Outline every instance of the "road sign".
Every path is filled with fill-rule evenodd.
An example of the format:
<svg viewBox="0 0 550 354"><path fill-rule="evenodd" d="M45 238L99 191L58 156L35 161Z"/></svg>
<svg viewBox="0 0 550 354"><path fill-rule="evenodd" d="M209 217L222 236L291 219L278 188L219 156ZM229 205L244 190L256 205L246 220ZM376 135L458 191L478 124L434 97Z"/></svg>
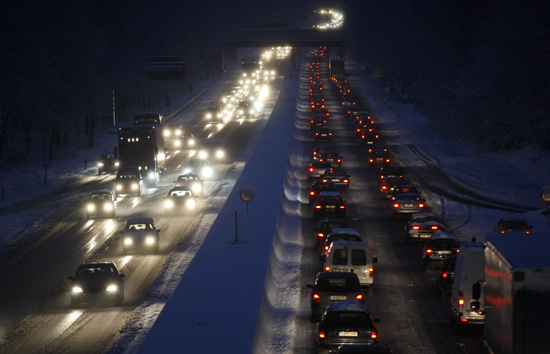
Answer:
<svg viewBox="0 0 550 354"><path fill-rule="evenodd" d="M245 186L240 191L240 196L241 200L245 202L249 202L253 200L254 199L255 193L253 189L251 187Z"/></svg>
<svg viewBox="0 0 550 354"><path fill-rule="evenodd" d="M549 203L550 203L550 186L546 186L542 189L541 194L541 198L544 202Z"/></svg>

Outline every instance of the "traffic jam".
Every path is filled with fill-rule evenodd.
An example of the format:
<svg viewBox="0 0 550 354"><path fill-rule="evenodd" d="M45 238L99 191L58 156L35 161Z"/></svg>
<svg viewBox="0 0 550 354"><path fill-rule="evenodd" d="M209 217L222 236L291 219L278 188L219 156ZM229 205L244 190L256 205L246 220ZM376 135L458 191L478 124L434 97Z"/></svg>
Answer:
<svg viewBox="0 0 550 354"><path fill-rule="evenodd" d="M376 285L378 256L376 248L371 247L369 239L356 228L349 212L350 187L354 179L346 169L347 158L339 152L348 144L362 147L367 168L375 173L376 179L371 182L378 188L380 199L386 203L393 222L403 224L403 243L419 250L423 271L435 268L438 272L436 286L439 296L446 299L451 295L453 281L452 273L460 245L458 239L447 231L443 221L430 211L418 187L408 179L406 169L392 162L391 155L377 126L376 118L346 77L343 60L339 57L329 55L329 49L320 46L312 55L310 64L304 76L309 76L309 92L303 94L310 103L310 115L309 128L314 145L311 154L311 160L306 167L308 202L314 227L315 248L319 258L318 273L307 286L310 302L310 322L315 324L315 344L317 352L355 353L392 353L392 349L384 345L384 338L379 336L380 319L376 315L376 309L369 309L369 294ZM337 112L328 110L329 97L336 97L338 115L344 119L344 126L350 134L346 134L346 138L338 138L332 116ZM459 319L456 326L464 324Z"/></svg>

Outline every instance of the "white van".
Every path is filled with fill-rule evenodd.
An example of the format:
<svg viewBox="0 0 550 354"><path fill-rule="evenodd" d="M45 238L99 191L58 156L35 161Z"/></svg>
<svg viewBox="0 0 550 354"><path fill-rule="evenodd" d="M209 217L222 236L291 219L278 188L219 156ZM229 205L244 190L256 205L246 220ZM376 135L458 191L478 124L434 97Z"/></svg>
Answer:
<svg viewBox="0 0 550 354"><path fill-rule="evenodd" d="M377 262L377 259L371 256L369 246L366 242L339 240L332 243L325 259L324 266L324 271L333 272L351 272L356 273L362 285L373 286L374 274L373 264Z"/></svg>
<svg viewBox="0 0 550 354"><path fill-rule="evenodd" d="M472 325L483 325L485 317L484 294L485 260L484 242L471 242L465 243L460 247L456 262L453 287L451 298L451 316L452 323L456 325L459 330Z"/></svg>

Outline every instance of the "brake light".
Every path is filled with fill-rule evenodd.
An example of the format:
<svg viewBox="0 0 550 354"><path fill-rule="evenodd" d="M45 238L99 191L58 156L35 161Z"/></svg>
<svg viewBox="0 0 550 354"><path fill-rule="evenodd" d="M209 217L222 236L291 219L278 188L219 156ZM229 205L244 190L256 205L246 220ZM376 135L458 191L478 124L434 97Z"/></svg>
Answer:
<svg viewBox="0 0 550 354"><path fill-rule="evenodd" d="M385 160L387 161L385 162L390 163L390 159L389 158Z"/></svg>
<svg viewBox="0 0 550 354"><path fill-rule="evenodd" d="M344 179L343 182L344 183L349 183L349 180L348 179Z"/></svg>
<svg viewBox="0 0 550 354"><path fill-rule="evenodd" d="M338 160L337 158L337 162L340 163L341 161L340 157Z"/></svg>
<svg viewBox="0 0 550 354"><path fill-rule="evenodd" d="M373 278L373 272L374 270L371 266L369 269L369 278Z"/></svg>
<svg viewBox="0 0 550 354"><path fill-rule="evenodd" d="M328 183L329 181L329 180L325 178L325 179L322 180L323 183Z"/></svg>
<svg viewBox="0 0 550 354"><path fill-rule="evenodd" d="M325 269L325 271L330 272L330 266L326 266Z"/></svg>
<svg viewBox="0 0 550 354"><path fill-rule="evenodd" d="M315 170L315 168L311 167L309 168L309 172L314 172Z"/></svg>
<svg viewBox="0 0 550 354"><path fill-rule="evenodd" d="M356 300L362 302L363 302L363 296L364 295L360 294L356 296Z"/></svg>
<svg viewBox="0 0 550 354"><path fill-rule="evenodd" d="M374 162L374 159L371 158L370 160L369 158L369 162L372 163Z"/></svg>
<svg viewBox="0 0 550 354"><path fill-rule="evenodd" d="M461 318L460 321L466 323L468 322L468 319L466 318Z"/></svg>
<svg viewBox="0 0 550 354"><path fill-rule="evenodd" d="M399 208L400 204L399 206L399 203L394 203L393 206L395 208Z"/></svg>
<svg viewBox="0 0 550 354"><path fill-rule="evenodd" d="M429 254L433 253L433 250L432 249L428 249L427 248L426 253Z"/></svg>
<svg viewBox="0 0 550 354"><path fill-rule="evenodd" d="M424 204L423 203L419 203L418 207L419 205L419 208L424 208Z"/></svg>
<svg viewBox="0 0 550 354"><path fill-rule="evenodd" d="M449 273L448 272L444 272L442 275L442 276L445 280L449 275Z"/></svg>
<svg viewBox="0 0 550 354"><path fill-rule="evenodd" d="M371 335L371 339L377 339L377 333L376 332L372 332Z"/></svg>
<svg viewBox="0 0 550 354"><path fill-rule="evenodd" d="M346 208L345 205L340 205L339 209L340 208L341 209L345 209Z"/></svg>
<svg viewBox="0 0 550 354"><path fill-rule="evenodd" d="M317 236L321 238L324 238L324 233L317 233Z"/></svg>
<svg viewBox="0 0 550 354"><path fill-rule="evenodd" d="M431 226L431 229L434 230L438 230L439 228L440 227L433 225L435 226Z"/></svg>
<svg viewBox="0 0 550 354"><path fill-rule="evenodd" d="M384 191L388 189L389 188L385 185L384 185L381 187L382 188L380 189Z"/></svg>
<svg viewBox="0 0 550 354"><path fill-rule="evenodd" d="M322 330L320 331L319 332L319 338L323 339L325 338L325 334L323 330Z"/></svg>
<svg viewBox="0 0 550 354"><path fill-rule="evenodd" d="M315 191L311 191L310 194L312 196L316 195L315 194Z"/></svg>
<svg viewBox="0 0 550 354"><path fill-rule="evenodd" d="M317 303L321 302L320 301L320 296L321 295L314 293L312 297L312 300Z"/></svg>
<svg viewBox="0 0 550 354"><path fill-rule="evenodd" d="M412 229L414 230L418 230L421 228L418 226L413 226Z"/></svg>
<svg viewBox="0 0 550 354"><path fill-rule="evenodd" d="M316 210L317 209L321 209L321 205L315 205Z"/></svg>

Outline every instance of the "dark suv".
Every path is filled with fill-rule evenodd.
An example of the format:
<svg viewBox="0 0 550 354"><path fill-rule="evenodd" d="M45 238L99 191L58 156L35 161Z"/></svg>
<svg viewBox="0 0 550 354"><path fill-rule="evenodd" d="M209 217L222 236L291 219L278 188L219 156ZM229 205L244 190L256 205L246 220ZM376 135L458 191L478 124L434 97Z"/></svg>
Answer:
<svg viewBox="0 0 550 354"><path fill-rule="evenodd" d="M499 233L516 232L521 232L530 233L533 226L529 225L528 221L525 219L507 218L503 218L499 220L497 225L493 227L494 231Z"/></svg>

